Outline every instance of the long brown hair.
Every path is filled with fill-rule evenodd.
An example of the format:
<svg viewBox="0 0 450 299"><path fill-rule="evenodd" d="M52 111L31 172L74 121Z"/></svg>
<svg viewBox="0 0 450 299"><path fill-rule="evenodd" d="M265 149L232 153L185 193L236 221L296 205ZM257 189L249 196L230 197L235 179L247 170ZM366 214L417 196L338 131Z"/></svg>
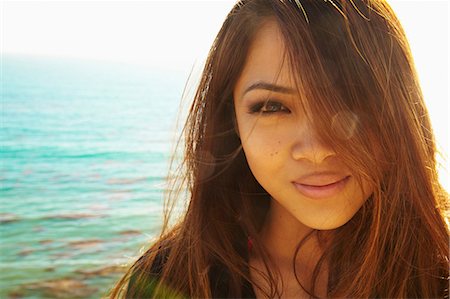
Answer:
<svg viewBox="0 0 450 299"><path fill-rule="evenodd" d="M316 232L318 236L328 234L332 236L314 273L315 278L326 259L329 272L328 297L403 297L444 297L448 291L448 228L444 215L448 208L448 195L439 183L436 168L436 146L427 110L425 106L408 43L401 25L389 5L382 0L242 0L237 3L227 17L212 46L184 128L184 156L181 175L174 184L176 191L167 196L164 228L159 239L128 271L111 293L111 298L121 297L132 273L138 273L136 280L143 282L158 253L166 249L168 253L153 297L182 296L207 298L212 296L209 275L211 268L220 265L230 276L223 287L230 297L240 297L243 282L251 282L248 260L241 252L246 250L248 236L252 236L252 249L266 257L265 249L257 235L269 206L270 196L256 181L247 164L236 129L233 102L233 89L244 65L249 47L258 28L267 20L275 20L281 30L287 49L286 55L296 78L297 88L307 102L311 117L322 139L328 143L359 178L369 181L374 192L353 218L343 226L328 232ZM187 189L187 210L175 226L169 226L169 216L175 200L184 194ZM270 298L278 295L276 276L266 262L270 291L256 285ZM129 297L141 297L146 286L136 282L128 291ZM309 291L314 298L314 278ZM299 240L299 250L307 240Z"/></svg>

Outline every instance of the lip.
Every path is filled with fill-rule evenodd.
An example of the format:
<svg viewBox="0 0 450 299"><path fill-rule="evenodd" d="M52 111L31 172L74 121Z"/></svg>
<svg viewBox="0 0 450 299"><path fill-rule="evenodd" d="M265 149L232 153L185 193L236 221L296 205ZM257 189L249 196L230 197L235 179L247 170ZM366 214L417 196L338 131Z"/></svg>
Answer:
<svg viewBox="0 0 450 299"><path fill-rule="evenodd" d="M351 176L346 176L341 179L336 179L326 182L310 183L306 184L305 182L300 183L296 181L292 182L296 189L305 196L309 198L316 199L321 199L325 198L330 197L337 194L343 190L347 184ZM311 181L314 181L314 177L311 177ZM321 181L319 178L317 181Z"/></svg>

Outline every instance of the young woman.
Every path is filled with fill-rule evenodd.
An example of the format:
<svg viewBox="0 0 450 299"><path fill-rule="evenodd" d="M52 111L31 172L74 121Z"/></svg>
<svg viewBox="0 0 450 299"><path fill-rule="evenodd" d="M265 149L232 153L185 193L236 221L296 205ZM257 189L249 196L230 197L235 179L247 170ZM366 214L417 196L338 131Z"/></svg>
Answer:
<svg viewBox="0 0 450 299"><path fill-rule="evenodd" d="M436 146L407 41L400 23L387 3L381 0L241 0L230 12L211 49L185 128L185 145L184 174L176 186L188 189L189 198L186 212L176 226L166 227L159 239L130 269L113 291L111 297L144 298L225 298L321 298L325 297L368 298L440 298L448 296L448 227L444 216L448 206L448 195L438 182L436 170Z"/></svg>

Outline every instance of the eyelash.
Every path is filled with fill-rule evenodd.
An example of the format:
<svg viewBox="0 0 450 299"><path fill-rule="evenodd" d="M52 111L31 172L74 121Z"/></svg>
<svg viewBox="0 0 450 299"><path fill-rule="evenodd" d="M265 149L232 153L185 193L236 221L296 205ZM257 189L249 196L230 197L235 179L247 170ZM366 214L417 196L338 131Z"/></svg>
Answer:
<svg viewBox="0 0 450 299"><path fill-rule="evenodd" d="M250 106L249 112L250 114L259 113L263 114L268 115L276 113L289 113L290 111L289 109L285 107L282 103L275 101L271 100L265 101L267 100L264 100ZM275 106L277 107L275 111L273 110L267 110L268 107L273 107Z"/></svg>

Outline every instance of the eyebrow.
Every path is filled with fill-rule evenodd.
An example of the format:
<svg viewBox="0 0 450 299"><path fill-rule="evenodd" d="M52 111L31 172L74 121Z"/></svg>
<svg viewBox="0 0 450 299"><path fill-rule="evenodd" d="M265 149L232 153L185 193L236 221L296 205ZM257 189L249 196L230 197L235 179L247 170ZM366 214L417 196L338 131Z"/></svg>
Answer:
<svg viewBox="0 0 450 299"><path fill-rule="evenodd" d="M242 96L249 92L253 90L260 89L267 90L280 93L288 93L290 94L295 92L295 90L291 88L274 84L269 83L261 81L260 81L253 84L246 88L242 95Z"/></svg>

